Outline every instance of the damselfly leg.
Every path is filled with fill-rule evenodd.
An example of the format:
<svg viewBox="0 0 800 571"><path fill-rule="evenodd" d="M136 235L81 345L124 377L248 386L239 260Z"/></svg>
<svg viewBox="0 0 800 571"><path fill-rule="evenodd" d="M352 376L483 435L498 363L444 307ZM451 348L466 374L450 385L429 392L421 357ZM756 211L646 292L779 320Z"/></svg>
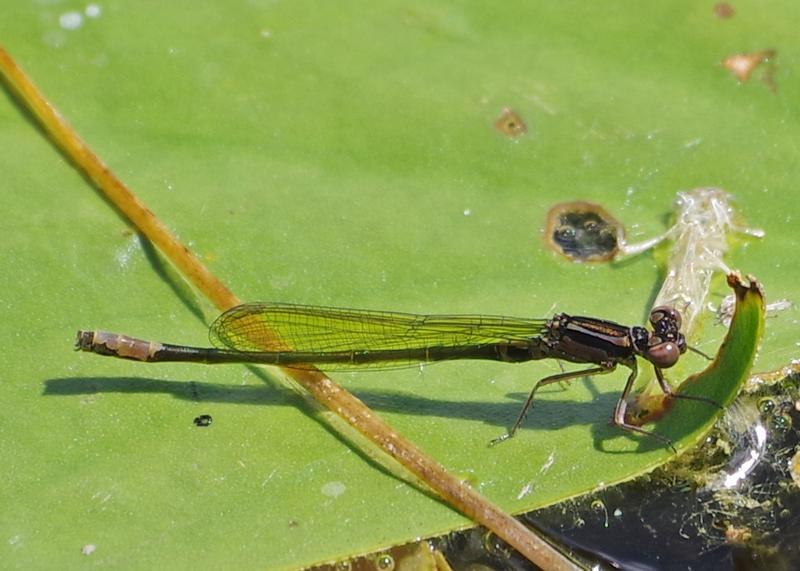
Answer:
<svg viewBox="0 0 800 571"><path fill-rule="evenodd" d="M686 400L696 401L705 403L720 409L724 408L720 404L713 400L702 396L687 395L674 392L664 377L663 372L658 368L654 366L657 380L662 391L666 395L670 398L678 398Z"/></svg>
<svg viewBox="0 0 800 571"><path fill-rule="evenodd" d="M568 382L578 378L599 374L607 374L613 372L616 368L616 364L611 364L608 366L600 366L582 370L551 375L540 380L535 384L524 404L522 409L517 419L509 430L502 435L491 440L489 445L493 446L508 439L513 437L524 422L527 415L532 406L534 397L537 391L540 387L559 382Z"/></svg>

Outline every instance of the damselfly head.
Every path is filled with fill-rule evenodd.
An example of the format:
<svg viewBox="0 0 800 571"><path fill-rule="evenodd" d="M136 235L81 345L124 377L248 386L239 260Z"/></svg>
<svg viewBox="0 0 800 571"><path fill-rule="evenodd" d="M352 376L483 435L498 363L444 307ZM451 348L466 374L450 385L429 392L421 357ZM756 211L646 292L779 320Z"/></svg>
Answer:
<svg viewBox="0 0 800 571"><path fill-rule="evenodd" d="M85 331L81 330L77 332L76 340L74 346L74 350L79 351L90 351L93 343L94 337L94 331Z"/></svg>
<svg viewBox="0 0 800 571"><path fill-rule="evenodd" d="M662 369L669 368L676 364L681 355L686 352L687 348L685 337L678 332L673 339L661 337L655 334L650 337L647 348L644 353L644 357L656 366Z"/></svg>
<svg viewBox="0 0 800 571"><path fill-rule="evenodd" d="M674 308L669 306L659 306L652 309L649 320L656 334L663 336L677 335L682 325L682 320L680 312Z"/></svg>
<svg viewBox="0 0 800 571"><path fill-rule="evenodd" d="M654 331L650 336L644 356L655 365L660 368L667 368L673 366L679 358L687 349L685 338L680 331L682 319L679 311L670 306L657 306L651 311L649 319Z"/></svg>

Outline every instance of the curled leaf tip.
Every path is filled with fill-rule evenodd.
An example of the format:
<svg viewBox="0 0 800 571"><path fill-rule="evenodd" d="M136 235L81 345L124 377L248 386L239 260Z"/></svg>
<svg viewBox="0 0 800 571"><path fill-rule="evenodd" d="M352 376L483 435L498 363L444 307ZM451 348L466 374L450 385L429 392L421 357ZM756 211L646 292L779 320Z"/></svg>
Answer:
<svg viewBox="0 0 800 571"><path fill-rule="evenodd" d="M736 302L734 314L725 337L711 363L702 371L686 378L675 391L676 396L684 398L671 398L662 394L648 394L637 397L630 421L640 425L659 420L656 432L665 434L681 448L698 441L711 426L723 407L731 403L748 377L763 332L765 309L763 289L759 281L751 274L744 278L739 272L730 272L727 277L727 283L734 291ZM717 406L709 406L702 402L689 402L693 400L714 402Z"/></svg>

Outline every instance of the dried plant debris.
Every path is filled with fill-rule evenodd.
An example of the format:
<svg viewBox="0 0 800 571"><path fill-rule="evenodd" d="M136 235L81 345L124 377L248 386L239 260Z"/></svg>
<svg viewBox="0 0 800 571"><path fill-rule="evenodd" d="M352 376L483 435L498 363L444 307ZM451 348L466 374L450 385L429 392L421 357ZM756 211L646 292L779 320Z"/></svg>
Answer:
<svg viewBox="0 0 800 571"><path fill-rule="evenodd" d="M619 222L601 206L590 202L575 201L556 204L547 214L544 238L547 245L556 252L573 261L582 262L599 262L611 260L617 255L620 243L624 240L624 232Z"/></svg>
<svg viewBox="0 0 800 571"><path fill-rule="evenodd" d="M721 189L713 187L704 187L677 193L675 224L662 235L638 244L621 244L621 253L630 255L637 254L666 240L672 241L664 282L654 302L654 307L664 305L676 308L683 317L683 331L688 337L692 332L695 321L703 308L710 288L712 275L716 271L732 273L723 260L728 250L728 237L732 232L758 238L764 237L764 230L737 225L732 196Z"/></svg>
<svg viewBox="0 0 800 571"><path fill-rule="evenodd" d="M732 294L724 297L718 306L714 306L710 301L707 305L708 310L715 314L717 323L726 327L730 325L735 308L735 295ZM765 307L767 317L775 317L782 312L790 310L794 307L794 303L790 299L783 298L769 303Z"/></svg>
<svg viewBox="0 0 800 571"><path fill-rule="evenodd" d="M748 53L731 55L727 57L722 61L722 65L732 73L742 85L747 82L756 69L762 68L763 72L760 75L760 79L773 91L777 90L774 78L776 67L776 60L777 52L773 49L766 49Z"/></svg>
<svg viewBox="0 0 800 571"><path fill-rule="evenodd" d="M515 139L527 133L527 125L519 115L509 108L504 108L499 116L494 123L495 129L502 134L510 138Z"/></svg>
<svg viewBox="0 0 800 571"><path fill-rule="evenodd" d="M790 473L792 479L796 487L800 490L800 450L797 450L790 461L789 465Z"/></svg>

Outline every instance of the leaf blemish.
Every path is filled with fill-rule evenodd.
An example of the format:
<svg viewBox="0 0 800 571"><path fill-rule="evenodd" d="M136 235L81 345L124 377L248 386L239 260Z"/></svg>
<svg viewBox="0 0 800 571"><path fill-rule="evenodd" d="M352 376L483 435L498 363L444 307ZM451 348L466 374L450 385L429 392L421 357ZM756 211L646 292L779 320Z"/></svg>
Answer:
<svg viewBox="0 0 800 571"><path fill-rule="evenodd" d="M766 49L744 54L735 54L727 57L722 61L722 65L732 73L733 73L740 83L746 83L750 78L754 71L763 64L765 66L761 79L773 92L777 89L774 81L776 50L772 49Z"/></svg>
<svg viewBox="0 0 800 571"><path fill-rule="evenodd" d="M495 129L502 134L510 138L515 139L527 133L527 126L520 116L511 109L507 107L502 110L501 114L494 123Z"/></svg>
<svg viewBox="0 0 800 571"><path fill-rule="evenodd" d="M726 2L718 2L713 8L714 15L721 19L728 19L732 18L735 14L735 9L730 3Z"/></svg>

